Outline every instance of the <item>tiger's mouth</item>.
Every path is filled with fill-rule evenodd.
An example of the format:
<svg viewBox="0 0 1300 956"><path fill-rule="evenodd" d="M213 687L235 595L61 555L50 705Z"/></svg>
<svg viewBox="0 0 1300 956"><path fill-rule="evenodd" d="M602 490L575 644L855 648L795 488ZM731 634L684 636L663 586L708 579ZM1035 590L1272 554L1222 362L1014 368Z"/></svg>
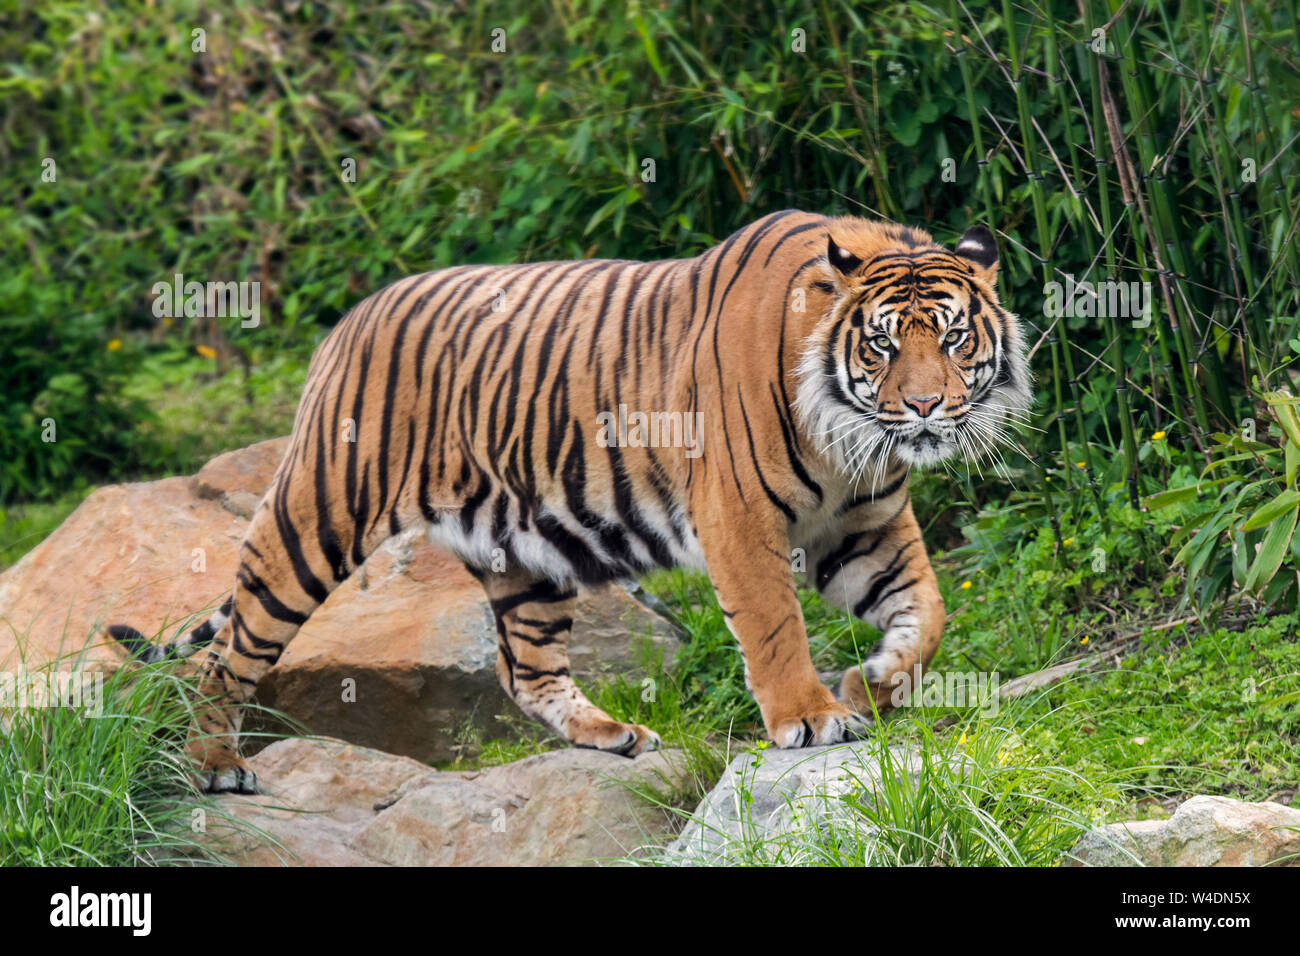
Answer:
<svg viewBox="0 0 1300 956"><path fill-rule="evenodd" d="M961 452L962 448L956 432L958 427L956 423L944 419L903 422L887 426L886 431L893 438L892 449L895 456L909 465L921 467L938 463Z"/></svg>

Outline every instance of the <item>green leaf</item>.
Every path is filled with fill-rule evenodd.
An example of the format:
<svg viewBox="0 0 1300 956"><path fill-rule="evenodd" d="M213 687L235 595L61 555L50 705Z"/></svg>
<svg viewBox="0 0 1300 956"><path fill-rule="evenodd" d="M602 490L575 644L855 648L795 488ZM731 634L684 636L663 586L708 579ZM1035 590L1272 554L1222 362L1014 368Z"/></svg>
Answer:
<svg viewBox="0 0 1300 956"><path fill-rule="evenodd" d="M619 191L597 210L592 216L585 227L583 235L588 235L602 222L617 210L624 207L626 203L624 192Z"/></svg>
<svg viewBox="0 0 1300 956"><path fill-rule="evenodd" d="M1280 518L1271 525L1264 538L1246 581L1246 590L1259 591L1273 578L1285 557L1294 533L1300 508L1296 508L1284 517Z"/></svg>
<svg viewBox="0 0 1300 956"><path fill-rule="evenodd" d="M189 175L196 172L213 161L216 157L211 153L203 153L180 161L172 166L172 172L177 175Z"/></svg>
<svg viewBox="0 0 1300 956"><path fill-rule="evenodd" d="M1190 555L1186 561L1187 572L1189 582L1194 581L1199 575L1205 564L1218 549L1219 536L1225 529L1228 522L1224 519L1219 520L1203 528L1180 553L1180 557L1190 551Z"/></svg>
<svg viewBox="0 0 1300 956"><path fill-rule="evenodd" d="M1300 421L1297 417L1295 406L1297 399L1280 392L1271 392L1264 395L1284 432L1291 443L1300 446Z"/></svg>
<svg viewBox="0 0 1300 956"><path fill-rule="evenodd" d="M1267 710L1300 701L1300 691L1293 691L1274 698L1267 699L1261 702L1261 708Z"/></svg>
<svg viewBox="0 0 1300 956"><path fill-rule="evenodd" d="M396 129L388 132L386 135L392 142L409 143L421 142L427 138L427 131L423 129Z"/></svg>
<svg viewBox="0 0 1300 956"><path fill-rule="evenodd" d="M1172 489L1153 495L1143 499L1143 505L1149 510L1157 510L1195 499L1199 490L1198 485L1193 484L1182 488Z"/></svg>
<svg viewBox="0 0 1300 956"><path fill-rule="evenodd" d="M1252 552L1248 546L1245 533L1239 532L1231 535L1232 549L1232 555L1231 568L1233 579L1238 587L1244 587L1249 574L1249 562Z"/></svg>
<svg viewBox="0 0 1300 956"><path fill-rule="evenodd" d="M426 225L422 224L416 226L408 235L399 247L398 254L400 255L406 252L414 246L422 237L426 230Z"/></svg>
<svg viewBox="0 0 1300 956"><path fill-rule="evenodd" d="M1286 512L1296 508L1300 503L1300 492L1288 488L1271 500L1260 506L1241 526L1239 530L1248 532L1264 527Z"/></svg>
<svg viewBox="0 0 1300 956"><path fill-rule="evenodd" d="M660 80L665 82L666 76L653 39L642 15L638 13L632 17L635 28L641 38L643 47L648 61Z"/></svg>
<svg viewBox="0 0 1300 956"><path fill-rule="evenodd" d="M1225 122L1231 120L1235 114L1242 98L1243 90L1242 86L1234 83L1228 92L1227 105L1225 113Z"/></svg>
<svg viewBox="0 0 1300 956"><path fill-rule="evenodd" d="M1174 565L1182 564L1188 568L1189 581L1195 579L1200 566L1218 539L1219 533L1232 522L1228 514L1232 502L1225 502L1208 521L1204 521L1197 532L1179 551L1174 558Z"/></svg>

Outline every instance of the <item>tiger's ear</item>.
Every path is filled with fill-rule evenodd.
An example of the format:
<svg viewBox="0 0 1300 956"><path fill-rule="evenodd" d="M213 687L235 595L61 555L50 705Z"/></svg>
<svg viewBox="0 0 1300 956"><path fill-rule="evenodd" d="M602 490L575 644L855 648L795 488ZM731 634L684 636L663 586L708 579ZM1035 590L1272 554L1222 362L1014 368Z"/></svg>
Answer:
<svg viewBox="0 0 1300 956"><path fill-rule="evenodd" d="M967 229L958 242L955 251L955 255L967 261L977 276L991 285L995 282L998 262L998 251L995 235L988 229L980 224Z"/></svg>
<svg viewBox="0 0 1300 956"><path fill-rule="evenodd" d="M828 232L827 237L828 242L827 257L829 262L841 276L848 276L862 265L863 260L838 244Z"/></svg>

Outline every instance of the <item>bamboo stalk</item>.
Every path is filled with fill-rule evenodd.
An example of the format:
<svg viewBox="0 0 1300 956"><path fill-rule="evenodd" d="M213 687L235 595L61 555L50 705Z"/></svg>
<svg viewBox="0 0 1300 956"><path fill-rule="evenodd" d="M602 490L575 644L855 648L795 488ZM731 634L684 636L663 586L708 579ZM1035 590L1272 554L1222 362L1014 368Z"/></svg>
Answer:
<svg viewBox="0 0 1300 956"><path fill-rule="evenodd" d="M1113 232L1114 225L1107 171L1108 129L1103 113L1101 89L1102 81L1101 54L1093 53L1088 58L1092 118L1093 148L1106 267L1105 272L1108 281L1119 281L1118 265ZM1138 465L1135 429L1128 394L1128 379L1123 346L1115 316L1107 314L1107 326L1109 362L1116 376L1116 399L1119 412L1124 458L1124 478L1132 507L1138 507L1137 469ZM1079 0L1086 32L1089 37L1096 25L1093 5L1087 0ZM1095 261L1096 255L1094 243L1091 255ZM1079 57L1089 56L1080 51Z"/></svg>
<svg viewBox="0 0 1300 956"><path fill-rule="evenodd" d="M1053 275L1048 258L1051 247L1043 190L1043 180L1033 140L1033 132L1026 81L1022 74L1020 54L1011 0L1002 0L1004 27L1007 37L1007 46L1011 61L1011 80L1016 98L1026 172L1030 180L1032 204L1039 247L1038 259L1044 288L1052 281ZM1067 491L1073 489L1073 480L1061 385L1062 358L1060 336L1057 331L1062 317L1058 317L1049 328L1048 337L1053 374L1053 390L1054 412ZM1086 445L1086 434L1080 434L1080 441Z"/></svg>
<svg viewBox="0 0 1300 956"><path fill-rule="evenodd" d="M1197 431L1193 432L1194 440L1203 445L1202 437L1209 432L1208 416L1201 391L1196 386L1191 334L1194 324L1179 286L1179 273L1169 267L1168 256L1181 257L1165 200L1163 184L1152 185L1150 174L1156 161L1154 138L1148 123L1152 100L1148 94L1144 71L1138 58L1132 49L1132 33L1129 26L1127 6L1123 0L1110 0L1115 28L1112 32L1121 63L1121 80L1133 125L1141 172L1133 184L1138 213L1143 227L1141 234L1146 237L1160 283L1178 358L1185 398L1190 400Z"/></svg>

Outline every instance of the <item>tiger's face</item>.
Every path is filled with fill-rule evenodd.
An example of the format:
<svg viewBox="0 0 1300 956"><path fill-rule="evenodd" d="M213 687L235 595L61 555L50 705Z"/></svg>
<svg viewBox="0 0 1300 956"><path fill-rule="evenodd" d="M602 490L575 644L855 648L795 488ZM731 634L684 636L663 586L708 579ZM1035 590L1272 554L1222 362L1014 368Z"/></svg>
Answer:
<svg viewBox="0 0 1300 956"><path fill-rule="evenodd" d="M1023 420L1030 402L1028 374L1016 318L998 305L993 288L997 260L994 236L981 226L967 231L953 252L932 244L922 233L896 228L878 251L860 256L828 235L827 259L836 294L834 303L814 332L800 368L798 408L822 448L851 476L872 480L886 471L891 457L909 466L928 467L958 454L972 464L999 459L999 445L1009 444L1008 427Z"/></svg>

